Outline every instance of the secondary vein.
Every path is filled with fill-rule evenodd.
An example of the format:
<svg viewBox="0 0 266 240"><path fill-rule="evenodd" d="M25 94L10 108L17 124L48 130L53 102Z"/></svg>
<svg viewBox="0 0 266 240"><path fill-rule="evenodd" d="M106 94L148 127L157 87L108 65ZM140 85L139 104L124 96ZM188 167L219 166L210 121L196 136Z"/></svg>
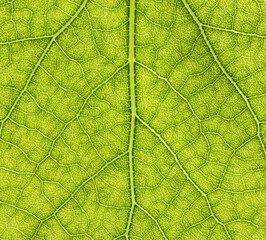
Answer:
<svg viewBox="0 0 266 240"><path fill-rule="evenodd" d="M0 122L1 123L0 128L0 139L1 137L4 124L11 115L18 103L21 98L26 91L33 77L41 64L47 53L58 36L61 35L66 28L75 20L80 13L85 7L87 3L88 0L84 0L83 2L75 13L53 36L44 49L39 59L26 82L23 88L11 107L11 108L5 118L1 121Z"/></svg>
<svg viewBox="0 0 266 240"><path fill-rule="evenodd" d="M215 61L218 65L219 67L226 77L235 88L242 98L246 104L252 116L255 121L257 126L257 130L258 134L257 135L261 145L265 158L266 156L266 149L261 136L261 124L249 101L247 97L246 97L241 89L238 85L232 78L226 70L224 66L222 64L214 50L208 38L207 37L205 32L203 26L206 26L202 23L201 23L190 7L187 1L188 0L182 0L183 3L185 7L194 20L196 24L197 24L200 31Z"/></svg>

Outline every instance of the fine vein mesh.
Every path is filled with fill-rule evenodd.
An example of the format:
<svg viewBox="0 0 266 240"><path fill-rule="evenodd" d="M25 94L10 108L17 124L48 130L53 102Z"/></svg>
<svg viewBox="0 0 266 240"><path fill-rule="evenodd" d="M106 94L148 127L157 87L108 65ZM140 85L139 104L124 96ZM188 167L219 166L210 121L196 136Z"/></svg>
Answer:
<svg viewBox="0 0 266 240"><path fill-rule="evenodd" d="M248 2L231 0L210 1L172 0L99 0L25 1L0 1L0 239L105 239L214 239L265 239L266 193L265 183L266 143L266 41L266 5L264 1L254 0Z"/></svg>

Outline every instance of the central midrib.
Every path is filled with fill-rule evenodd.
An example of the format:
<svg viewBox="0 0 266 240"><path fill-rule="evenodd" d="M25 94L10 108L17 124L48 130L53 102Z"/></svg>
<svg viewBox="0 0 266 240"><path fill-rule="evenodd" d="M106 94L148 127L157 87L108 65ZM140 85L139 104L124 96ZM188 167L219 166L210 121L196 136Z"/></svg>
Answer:
<svg viewBox="0 0 266 240"><path fill-rule="evenodd" d="M131 200L131 207L128 220L126 231L125 235L128 240L129 238L129 233L130 227L132 220L135 204L135 193L134 186L133 165L133 149L134 139L135 125L136 113L135 92L135 75L134 66L135 62L134 49L134 38L135 32L134 34L135 26L135 0L131 0L130 3L129 29L129 65L130 87L130 91L131 113L131 125L130 129L129 150L129 158L130 178Z"/></svg>

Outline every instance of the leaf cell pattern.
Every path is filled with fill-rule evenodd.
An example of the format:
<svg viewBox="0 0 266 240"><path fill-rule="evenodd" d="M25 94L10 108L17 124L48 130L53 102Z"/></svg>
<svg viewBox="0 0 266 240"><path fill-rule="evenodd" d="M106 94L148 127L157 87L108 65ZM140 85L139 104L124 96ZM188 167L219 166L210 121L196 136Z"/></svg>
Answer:
<svg viewBox="0 0 266 240"><path fill-rule="evenodd" d="M0 239L10 240L21 239L96 239L157 239L204 239L223 240L266 239L266 62L266 2L262 0L219 0L215 1L199 0L50 0L42 1L2 0L0 6Z"/></svg>

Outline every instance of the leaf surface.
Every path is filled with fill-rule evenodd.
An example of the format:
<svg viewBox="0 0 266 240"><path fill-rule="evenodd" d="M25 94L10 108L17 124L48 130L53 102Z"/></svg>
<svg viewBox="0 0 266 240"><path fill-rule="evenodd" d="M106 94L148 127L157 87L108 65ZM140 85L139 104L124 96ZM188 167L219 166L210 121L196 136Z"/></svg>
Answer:
<svg viewBox="0 0 266 240"><path fill-rule="evenodd" d="M239 1L233 0L208 1L204 0L112 0L8 1L2 0L0 6L0 239L96 239L157 239L208 239L219 240L266 239L266 207L266 76L266 4L264 0Z"/></svg>

